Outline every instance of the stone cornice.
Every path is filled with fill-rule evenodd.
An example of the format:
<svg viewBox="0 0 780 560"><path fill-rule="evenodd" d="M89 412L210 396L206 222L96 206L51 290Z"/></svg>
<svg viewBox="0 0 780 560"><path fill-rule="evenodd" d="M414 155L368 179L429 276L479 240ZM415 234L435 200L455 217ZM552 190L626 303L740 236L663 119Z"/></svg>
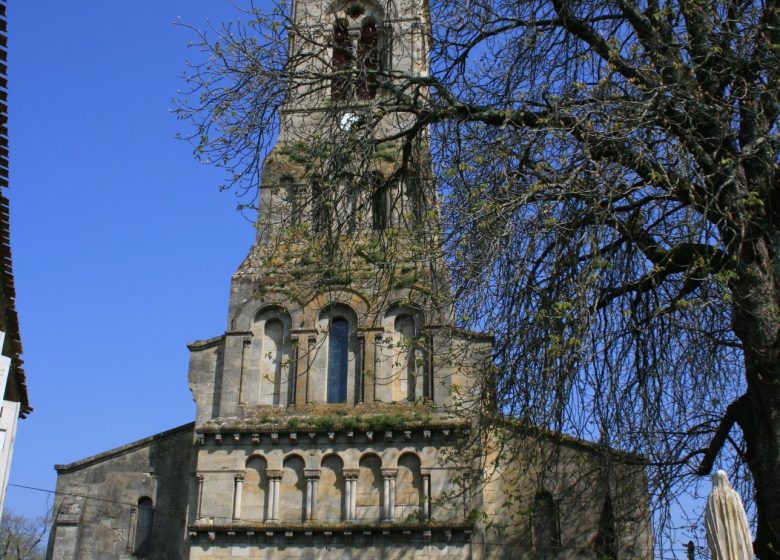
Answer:
<svg viewBox="0 0 780 560"><path fill-rule="evenodd" d="M307 423L306 418L295 418L294 424L288 421L272 422L265 420L235 420L213 421L195 426L195 432L201 434L219 434L226 435L252 433L274 433L285 434L292 433L305 434L311 432L317 433L359 431L371 431L377 434L387 431L397 431L427 429L459 429L468 428L470 424L469 420L459 418L414 420L402 421L392 425L386 425L379 421L374 422L371 417L364 419L353 419L346 417L333 426L317 425L317 417L313 417L312 423Z"/></svg>
<svg viewBox="0 0 780 560"><path fill-rule="evenodd" d="M257 539L271 542L278 537L286 539L292 542L303 541L316 537L328 540L350 541L356 538L370 539L387 537L418 538L423 541L442 542L469 542L473 531L473 524L466 521L431 521L422 523L417 521L391 522L363 522L359 521L330 523L320 522L295 523L283 522L275 523L235 521L237 522L214 524L202 522L191 524L188 528L190 539L194 541L204 538L211 542L226 539Z"/></svg>
<svg viewBox="0 0 780 560"><path fill-rule="evenodd" d="M265 423L252 425L248 422L225 423L200 425L195 427L195 445L260 445L269 444L275 446L290 443L297 445L315 444L325 438L332 442L340 440L351 443L356 441L373 442L383 441L387 443L394 442L427 441L434 440L445 444L451 440L454 444L456 435L468 434L471 425L466 420L455 419L446 421L436 420L413 422L403 422L392 428L352 427L295 426Z"/></svg>

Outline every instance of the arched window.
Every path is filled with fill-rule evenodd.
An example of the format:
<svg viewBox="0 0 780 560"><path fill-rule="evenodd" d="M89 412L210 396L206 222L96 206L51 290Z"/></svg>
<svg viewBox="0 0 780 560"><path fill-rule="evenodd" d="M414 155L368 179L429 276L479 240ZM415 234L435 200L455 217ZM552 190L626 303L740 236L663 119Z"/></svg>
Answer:
<svg viewBox="0 0 780 560"><path fill-rule="evenodd" d="M154 511L153 502L150 497L145 496L140 498L139 497L135 528L135 534L133 550L133 554L140 556L150 554L152 547L153 523Z"/></svg>
<svg viewBox="0 0 780 560"><path fill-rule="evenodd" d="M331 99L335 101L348 100L354 98L361 100L373 99L377 93L379 81L378 73L382 68L382 38L380 34L384 17L384 12L377 2L366 1L350 4L346 9L338 14L333 24L331 41L332 51L331 67L333 74L331 80Z"/></svg>
<svg viewBox="0 0 780 560"><path fill-rule="evenodd" d="M552 496L548 491L542 490L536 494L533 509L533 543L537 551L552 551L559 547L560 541L557 504L556 506Z"/></svg>
<svg viewBox="0 0 780 560"><path fill-rule="evenodd" d="M271 400L269 404L279 405L282 385L286 380L282 380L283 360L284 326L278 318L265 321L262 354L261 370L263 393L263 401Z"/></svg>
<svg viewBox="0 0 780 560"><path fill-rule="evenodd" d="M349 361L349 323L345 318L337 317L332 319L330 323L328 347L327 390L327 403L344 403L347 399L348 371Z"/></svg>
<svg viewBox="0 0 780 560"><path fill-rule="evenodd" d="M262 309L256 316L252 328L253 336L251 342L252 364L242 367L241 394L241 402L250 405L263 405L284 406L294 400L295 376L295 366L290 331L292 323L290 316L284 309L275 306Z"/></svg>
<svg viewBox="0 0 780 560"><path fill-rule="evenodd" d="M349 72L352 65L352 54L350 38L346 19L338 18L333 27L333 44L332 67L333 75L331 89L331 98L336 101L348 99L350 95L349 81Z"/></svg>
<svg viewBox="0 0 780 560"><path fill-rule="evenodd" d="M358 46L359 79L356 93L357 99L373 99L376 95L378 82L377 75L379 68L379 54L377 24L372 18L366 17L362 23Z"/></svg>

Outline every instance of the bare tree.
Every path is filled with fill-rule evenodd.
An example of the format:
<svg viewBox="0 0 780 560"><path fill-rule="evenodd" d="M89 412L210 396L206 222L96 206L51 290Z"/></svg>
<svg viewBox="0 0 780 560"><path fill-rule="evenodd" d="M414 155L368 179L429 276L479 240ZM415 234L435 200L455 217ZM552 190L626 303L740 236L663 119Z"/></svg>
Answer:
<svg viewBox="0 0 780 560"><path fill-rule="evenodd" d="M31 519L24 516L15 514L10 511L4 511L0 525L0 560L43 560L45 553L43 540L48 528L48 517L42 517Z"/></svg>
<svg viewBox="0 0 780 560"><path fill-rule="evenodd" d="M421 33L427 38L427 60L416 67L386 63L351 67L335 54L340 47L334 31L294 24L284 3L265 15L253 6L246 7L244 22L198 34L205 61L191 65L188 80L193 89L179 107L179 116L192 122L196 155L229 170L228 187L254 192L263 158L292 99L307 95L321 100L316 110L336 123L346 119L339 93L375 87L378 94L361 99L343 135L309 136L309 148L319 170L338 169L346 157L367 172L383 149L406 157L430 145L432 175L441 202L441 245L451 269L459 325L494 332L496 376L484 381L497 407L480 407L488 424L507 420L582 437L648 457L651 490L660 505L683 491L720 462L753 489L757 519L755 553L763 559L780 558L780 179L778 173L778 114L780 106L780 5L774 1L699 0L584 0L428 0L422 19L389 31L386 40L399 41L398 33Z"/></svg>

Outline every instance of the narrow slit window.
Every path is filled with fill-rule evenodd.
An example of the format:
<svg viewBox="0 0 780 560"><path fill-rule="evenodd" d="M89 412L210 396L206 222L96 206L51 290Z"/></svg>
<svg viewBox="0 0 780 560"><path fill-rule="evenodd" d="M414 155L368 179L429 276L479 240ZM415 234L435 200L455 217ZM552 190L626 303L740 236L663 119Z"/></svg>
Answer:
<svg viewBox="0 0 780 560"><path fill-rule="evenodd" d="M145 496L138 499L138 506L135 531L135 540L133 548L133 554L140 556L148 555L151 552L152 546L153 522L154 512L153 502L151 498Z"/></svg>

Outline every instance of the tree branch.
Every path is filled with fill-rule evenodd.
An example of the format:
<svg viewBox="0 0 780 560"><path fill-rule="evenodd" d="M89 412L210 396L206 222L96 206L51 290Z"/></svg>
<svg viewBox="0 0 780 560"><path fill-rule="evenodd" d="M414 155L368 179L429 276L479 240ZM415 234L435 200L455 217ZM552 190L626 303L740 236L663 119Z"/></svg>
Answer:
<svg viewBox="0 0 780 560"><path fill-rule="evenodd" d="M735 424L744 419L746 414L749 414L749 404L747 399L747 395L743 395L729 405L713 437L709 446L704 452L704 456L700 465L695 473L701 476L705 476L709 474L720 451L727 440L729 433Z"/></svg>

